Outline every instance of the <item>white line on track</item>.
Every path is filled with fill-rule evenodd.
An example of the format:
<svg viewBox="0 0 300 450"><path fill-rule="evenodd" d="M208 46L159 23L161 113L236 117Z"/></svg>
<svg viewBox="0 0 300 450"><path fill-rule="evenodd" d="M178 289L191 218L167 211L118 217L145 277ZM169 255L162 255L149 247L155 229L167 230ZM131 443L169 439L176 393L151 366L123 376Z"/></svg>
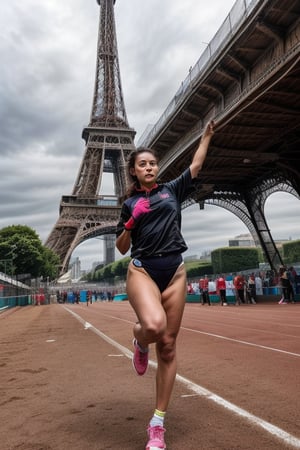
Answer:
<svg viewBox="0 0 300 450"><path fill-rule="evenodd" d="M184 377L177 374L176 376L176 380L183 384L188 389L197 395L212 401L227 410L245 419L252 424L263 429L286 444L300 449L300 439L292 435L278 427L254 415L208 390L203 387L196 384ZM62 307L75 317L79 322L83 324L84 328L92 331L108 343L116 348L131 360L133 352L107 336L91 324L87 322L80 316L65 306ZM157 367L156 362L150 360L149 365L155 368ZM249 345L255 345L253 344L245 343ZM217 337L223 337L215 335Z"/></svg>
<svg viewBox="0 0 300 450"><path fill-rule="evenodd" d="M261 348L263 349L281 353L298 357L300 357L300 354L286 351L279 349L261 345L259 344L252 343L247 341L239 340L232 338L211 333L201 331L189 328L183 327L181 327L181 329L195 333L202 334L220 339L226 340L238 343L245 345L252 346L257 348Z"/></svg>
<svg viewBox="0 0 300 450"><path fill-rule="evenodd" d="M221 339L230 341L241 344L255 347L260 348L267 350L281 353L293 356L300 357L300 354L274 348L257 344L251 342L239 340L232 338L220 335L210 333L185 327L181 326L181 329L184 330L200 334L202 334L210 336ZM129 320L107 314L103 314L104 316L131 324L135 322L133 322ZM89 325L86 321L86 328Z"/></svg>

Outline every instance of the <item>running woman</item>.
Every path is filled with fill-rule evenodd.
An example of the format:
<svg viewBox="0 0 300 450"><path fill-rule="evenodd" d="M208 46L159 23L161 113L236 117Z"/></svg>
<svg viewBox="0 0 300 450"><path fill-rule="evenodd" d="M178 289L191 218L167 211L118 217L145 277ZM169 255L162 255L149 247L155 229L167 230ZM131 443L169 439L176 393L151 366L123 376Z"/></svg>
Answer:
<svg viewBox="0 0 300 450"><path fill-rule="evenodd" d="M185 304L186 288L186 273L181 254L188 249L181 233L181 204L191 192L193 181L197 176L203 165L211 139L214 133L214 124L212 120L206 127L190 165L177 179L161 184L157 183L159 168L157 155L153 149L139 148L129 155L127 167L128 176L132 183L126 199L123 204L117 230L116 245L121 254L125 254L131 247L131 260L128 267L127 278L127 293L129 301L136 314L138 320L133 329L134 340L133 367L138 375L144 375L148 365L149 345L155 343L157 359L156 386L156 402L153 416L147 428L148 440L145 450L166 449L164 421L173 388L177 370L176 353L176 340L180 327Z"/></svg>

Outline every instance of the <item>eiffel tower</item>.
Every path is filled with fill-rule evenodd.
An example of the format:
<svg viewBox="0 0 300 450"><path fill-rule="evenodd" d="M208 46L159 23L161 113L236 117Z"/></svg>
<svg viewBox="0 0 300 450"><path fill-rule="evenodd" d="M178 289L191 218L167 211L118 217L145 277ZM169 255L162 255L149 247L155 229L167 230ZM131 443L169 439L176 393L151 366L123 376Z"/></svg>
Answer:
<svg viewBox="0 0 300 450"><path fill-rule="evenodd" d="M82 136L85 141L85 151L76 181L71 195L63 195L60 204L59 217L48 238L45 245L58 254L61 264L60 271L61 275L67 271L71 255L75 248L84 241L97 236L104 235L105 250L107 262L114 261L114 240L109 238L114 234L120 211L119 197L125 194L126 185L125 161L129 153L135 149L134 141L135 131L128 125L121 84L114 12L115 0L96 0L100 7L100 15L98 37L96 75L91 115L89 125L83 129ZM99 196L103 173L109 173L113 175L112 195Z"/></svg>

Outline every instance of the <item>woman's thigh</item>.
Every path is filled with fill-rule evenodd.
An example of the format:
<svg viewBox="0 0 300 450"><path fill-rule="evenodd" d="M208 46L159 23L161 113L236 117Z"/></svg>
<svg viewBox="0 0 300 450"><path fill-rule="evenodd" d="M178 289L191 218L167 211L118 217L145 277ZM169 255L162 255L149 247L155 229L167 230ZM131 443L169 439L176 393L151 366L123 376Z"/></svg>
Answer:
<svg viewBox="0 0 300 450"><path fill-rule="evenodd" d="M165 320L165 312L162 305L161 298L161 294L156 284L149 275L143 268L135 267L131 261L128 267L127 280L127 293L129 301L135 312L140 323L143 324L150 321Z"/></svg>
<svg viewBox="0 0 300 450"><path fill-rule="evenodd" d="M168 286L162 294L162 304L167 316L167 326L168 334L171 335L176 336L180 328L183 313L186 300L186 293L187 287L186 276L186 272L184 264L181 264L178 268L171 281Z"/></svg>

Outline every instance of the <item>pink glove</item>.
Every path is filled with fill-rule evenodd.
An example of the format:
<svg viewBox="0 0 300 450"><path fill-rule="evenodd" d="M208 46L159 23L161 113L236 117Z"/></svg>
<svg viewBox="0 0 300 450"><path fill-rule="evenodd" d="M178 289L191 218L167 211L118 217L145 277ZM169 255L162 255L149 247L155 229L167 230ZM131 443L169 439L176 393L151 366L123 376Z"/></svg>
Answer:
<svg viewBox="0 0 300 450"><path fill-rule="evenodd" d="M139 199L138 200L133 209L131 218L124 224L126 230L131 230L135 227L135 223L142 215L150 212L151 211L149 198L145 198L143 197Z"/></svg>
<svg viewBox="0 0 300 450"><path fill-rule="evenodd" d="M135 205L132 212L132 217L136 220L142 215L151 211L149 198L145 198L143 197L139 199L138 200Z"/></svg>

